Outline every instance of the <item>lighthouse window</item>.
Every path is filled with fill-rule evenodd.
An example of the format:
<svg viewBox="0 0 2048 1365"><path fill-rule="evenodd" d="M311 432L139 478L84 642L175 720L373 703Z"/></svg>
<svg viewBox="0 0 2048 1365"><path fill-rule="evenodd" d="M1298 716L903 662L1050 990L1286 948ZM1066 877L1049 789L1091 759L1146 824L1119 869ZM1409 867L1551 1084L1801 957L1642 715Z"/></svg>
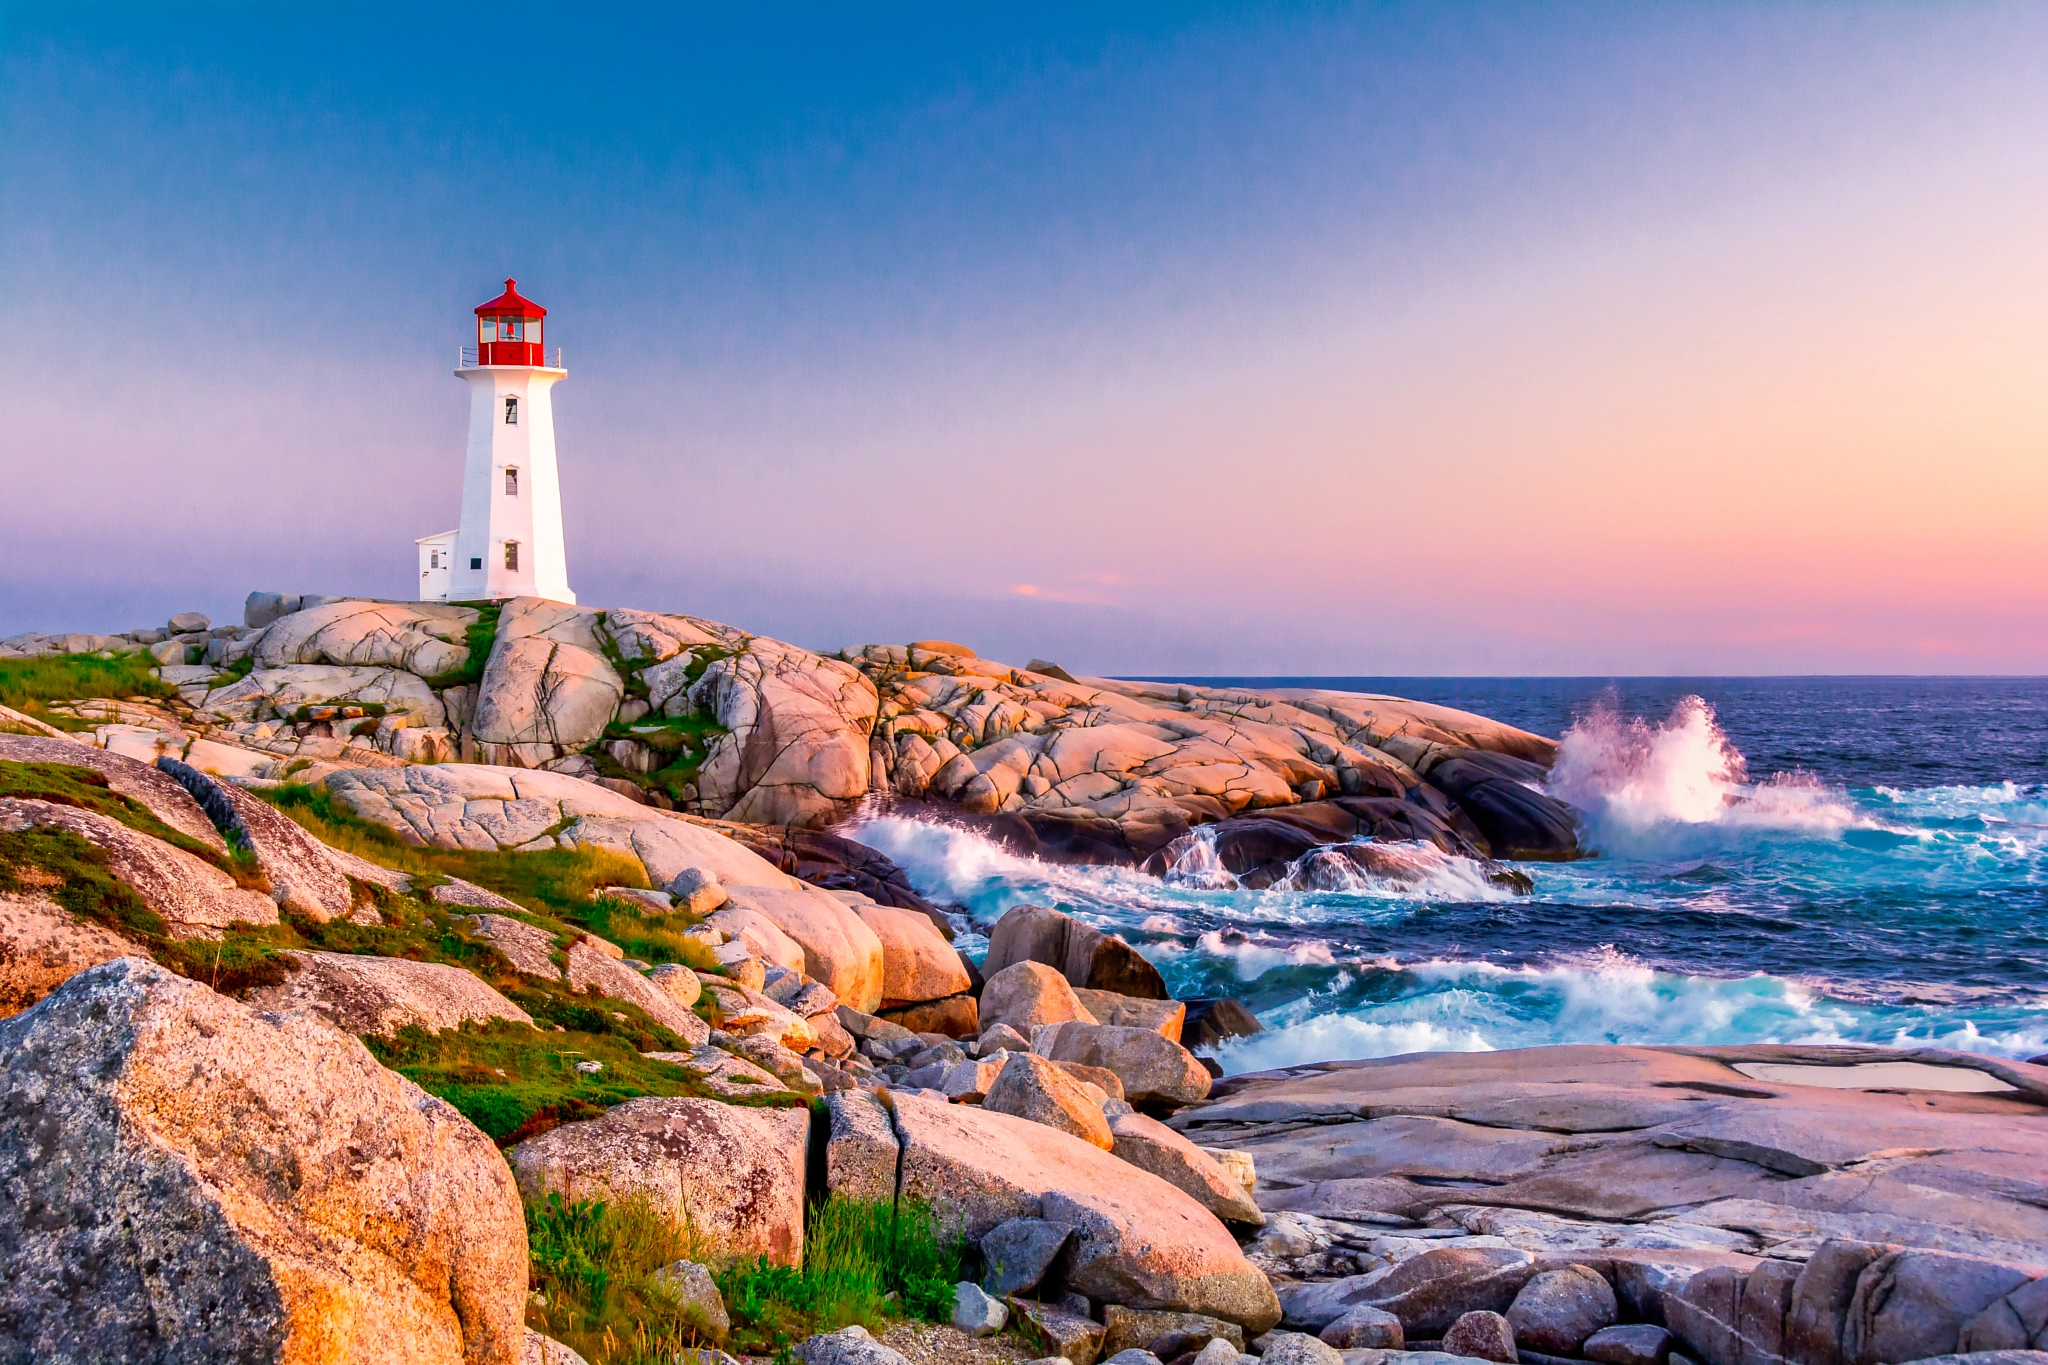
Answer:
<svg viewBox="0 0 2048 1365"><path fill-rule="evenodd" d="M505 425L516 425L518 421L518 398L509 396L505 400Z"/></svg>
<svg viewBox="0 0 2048 1365"><path fill-rule="evenodd" d="M512 497L517 497L519 492L518 481L518 469L514 467L507 467L504 472L505 484L504 490L506 495Z"/></svg>
<svg viewBox="0 0 2048 1365"><path fill-rule="evenodd" d="M509 540L505 542L504 566L507 570L516 571L519 567L518 542Z"/></svg>
<svg viewBox="0 0 2048 1365"><path fill-rule="evenodd" d="M440 555L438 551L430 552L430 568L437 569L441 567Z"/></svg>
<svg viewBox="0 0 2048 1365"><path fill-rule="evenodd" d="M481 570L483 561L481 557L471 557L469 566L472 571L477 571Z"/></svg>

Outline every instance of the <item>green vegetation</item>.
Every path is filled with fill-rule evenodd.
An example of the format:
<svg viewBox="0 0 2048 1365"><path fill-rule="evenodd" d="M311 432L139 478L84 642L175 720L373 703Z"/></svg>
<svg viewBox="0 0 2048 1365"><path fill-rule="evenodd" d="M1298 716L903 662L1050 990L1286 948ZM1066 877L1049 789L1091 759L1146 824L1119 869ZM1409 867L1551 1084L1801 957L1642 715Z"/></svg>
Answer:
<svg viewBox="0 0 2048 1365"><path fill-rule="evenodd" d="M703 1260L704 1252L691 1236L657 1211L643 1195L617 1202L585 1201L566 1203L555 1193L543 1201L530 1201L526 1207L530 1254L530 1282L539 1295L528 1307L527 1325L573 1348L594 1365L669 1364L681 1350L712 1341L707 1325L686 1311L657 1273L676 1260Z"/></svg>
<svg viewBox="0 0 2048 1365"><path fill-rule="evenodd" d="M157 677L155 661L141 650L111 655L62 655L33 659L0 659L0 704L64 730L92 729L92 723L48 710L48 703L91 699L166 698L175 696L177 690Z"/></svg>
<svg viewBox="0 0 2048 1365"><path fill-rule="evenodd" d="M499 604L487 602L461 603L478 611L478 618L467 629L468 655L463 665L427 680L430 686L437 690L453 686L473 685L481 681L486 663L495 642L502 610Z"/></svg>
<svg viewBox="0 0 2048 1365"><path fill-rule="evenodd" d="M597 1117L611 1105L642 1096L701 1096L706 1093L690 1074L677 1066L644 1057L632 1043L614 1034L540 1032L508 1021L496 1020L432 1034L413 1026L389 1040L364 1039L381 1062L452 1105L504 1147L565 1122ZM577 1063L600 1063L597 1073L578 1072ZM794 1098L782 1091L777 1103L789 1104Z"/></svg>
<svg viewBox="0 0 2048 1365"><path fill-rule="evenodd" d="M773 1265L763 1258L728 1266L714 1275L733 1327L725 1349L752 1355L781 1354L804 1336L857 1323L878 1332L900 1318L946 1321L953 1310L954 1285L963 1275L963 1242L935 1236L932 1209L922 1201L906 1200L899 1206L832 1196L807 1208L804 1260L801 1268ZM554 1195L527 1205L532 1282L542 1299L529 1307L527 1324L577 1350L595 1365L628 1365L671 1360L675 1352L710 1341L656 1275L676 1259L717 1263L700 1241L639 1196L614 1204L595 1201L568 1203Z"/></svg>
<svg viewBox="0 0 2048 1365"><path fill-rule="evenodd" d="M857 1323L875 1330L891 1318L908 1317L936 1322L948 1320L954 1306L954 1285L962 1278L964 1245L958 1237L940 1238L930 1205L910 1198L895 1205L830 1196L807 1210L804 1263L801 1269L772 1265L764 1257L730 1266L716 1276L733 1324L733 1349L762 1355L812 1333Z"/></svg>
<svg viewBox="0 0 2048 1365"><path fill-rule="evenodd" d="M0 761L0 797L31 799L93 811L109 817L133 829L184 850L238 877L255 879L252 861L232 858L165 824L143 804L112 790L105 776L92 768L60 763Z"/></svg>

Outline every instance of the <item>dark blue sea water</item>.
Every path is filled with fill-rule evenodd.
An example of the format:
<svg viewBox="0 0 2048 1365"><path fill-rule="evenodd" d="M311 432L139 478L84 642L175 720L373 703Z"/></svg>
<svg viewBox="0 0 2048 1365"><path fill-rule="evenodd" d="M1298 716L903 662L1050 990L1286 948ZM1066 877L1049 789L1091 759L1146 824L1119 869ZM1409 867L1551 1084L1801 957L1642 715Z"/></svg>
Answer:
<svg viewBox="0 0 2048 1365"><path fill-rule="evenodd" d="M873 823L860 837L892 854L932 898L962 904L983 925L1017 902L1051 903L1127 936L1161 967L1177 994L1230 994L1249 1003L1270 1030L1220 1054L1233 1071L1322 1058L1587 1041L1701 1043L1835 1041L1942 1045L2022 1058L2048 1052L2048 679L1386 679L1232 678L1173 680L1262 687L1310 686L1399 695L1474 711L1566 741L1550 786L1585 813L1585 837L1600 855L1571 865L1528 864L1536 894L1512 897L1457 860L1423 858L1421 879L1397 883L1303 875L1297 885L1244 891L1192 859L1164 880L1126 870L1057 868L1010 856L960 831L896 820Z"/></svg>

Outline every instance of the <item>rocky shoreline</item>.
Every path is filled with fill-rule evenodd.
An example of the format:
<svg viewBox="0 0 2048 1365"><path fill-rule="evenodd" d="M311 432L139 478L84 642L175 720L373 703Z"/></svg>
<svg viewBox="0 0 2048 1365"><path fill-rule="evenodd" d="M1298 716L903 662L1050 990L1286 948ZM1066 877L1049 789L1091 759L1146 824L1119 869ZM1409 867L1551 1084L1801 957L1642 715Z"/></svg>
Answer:
<svg viewBox="0 0 2048 1365"><path fill-rule="evenodd" d="M978 964L894 864L830 828L884 802L942 814L1034 856L1163 870L1199 856L1251 886L1419 839L1515 885L1514 861L1579 855L1573 813L1536 789L1556 746L1485 719L1390 697L1158 687L998 665L942 641L817 655L698 618L517 600L486 609L253 594L241 628L188 617L126 636L0 640L0 662L149 656L157 686L0 711L0 1360L573 1360L529 1282L530 1218L549 1201L638 1201L695 1239L659 1293L695 1312L695 1365L713 1365L733 1326L714 1275L753 1259L799 1272L821 1203L915 1211L961 1248L948 1338L1081 1365L1390 1365L1412 1351L1515 1363L1887 1365L1966 1353L1983 1365L2048 1364L2048 1066L1866 1048L1557 1048L1332 1063L1222 1079L1200 1050L1258 1023L1231 1001L1180 1001L1130 944L1052 909L1021 905L1002 915ZM806 1365L901 1365L904 1355L856 1324L787 1343Z"/></svg>

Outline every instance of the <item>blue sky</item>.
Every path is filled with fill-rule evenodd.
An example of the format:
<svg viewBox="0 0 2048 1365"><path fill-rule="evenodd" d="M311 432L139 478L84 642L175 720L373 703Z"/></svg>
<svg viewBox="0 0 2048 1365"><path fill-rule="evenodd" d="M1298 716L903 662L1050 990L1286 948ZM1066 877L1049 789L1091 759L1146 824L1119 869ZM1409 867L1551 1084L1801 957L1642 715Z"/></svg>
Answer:
<svg viewBox="0 0 2048 1365"><path fill-rule="evenodd" d="M556 393L572 581L587 604L689 610L818 647L932 635L1111 672L2039 671L2048 665L2048 345L2048 11L2039 7L1486 5L957 9L439 7L8 6L0 24L0 324L11 339L1 396L0 630L131 627L195 605L226 618L249 588L398 595L412 583L411 540L454 523L466 396L447 371L471 309L511 274L544 305L572 373Z"/></svg>

